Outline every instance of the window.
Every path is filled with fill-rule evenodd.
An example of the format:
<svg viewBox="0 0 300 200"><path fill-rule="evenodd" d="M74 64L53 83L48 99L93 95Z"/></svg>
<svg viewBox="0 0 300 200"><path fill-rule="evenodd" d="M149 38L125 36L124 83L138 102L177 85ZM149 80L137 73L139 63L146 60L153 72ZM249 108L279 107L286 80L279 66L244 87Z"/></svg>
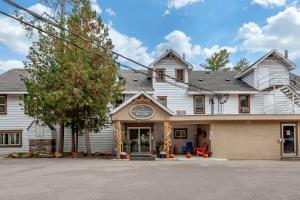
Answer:
<svg viewBox="0 0 300 200"><path fill-rule="evenodd" d="M115 104L115 108L119 106L123 103L125 99L125 95L123 94L121 98L117 100L116 100Z"/></svg>
<svg viewBox="0 0 300 200"><path fill-rule="evenodd" d="M174 129L174 139L187 139L187 129Z"/></svg>
<svg viewBox="0 0 300 200"><path fill-rule="evenodd" d="M4 115L7 114L7 96L6 95L2 95L1 97L0 95L0 114Z"/></svg>
<svg viewBox="0 0 300 200"><path fill-rule="evenodd" d="M184 70L182 69L176 69L175 73L176 77L176 81L184 82Z"/></svg>
<svg viewBox="0 0 300 200"><path fill-rule="evenodd" d="M203 95L198 95L194 96L194 113L197 114L204 114L205 112L205 96Z"/></svg>
<svg viewBox="0 0 300 200"><path fill-rule="evenodd" d="M156 69L156 78L157 82L161 82L165 81L165 69Z"/></svg>
<svg viewBox="0 0 300 200"><path fill-rule="evenodd" d="M239 95L239 112L242 113L250 113L250 95Z"/></svg>
<svg viewBox="0 0 300 200"><path fill-rule="evenodd" d="M167 107L167 96L157 96L157 98L158 102Z"/></svg>
<svg viewBox="0 0 300 200"><path fill-rule="evenodd" d="M22 131L0 131L0 147L18 147L22 146L22 139L21 134L22 136Z"/></svg>

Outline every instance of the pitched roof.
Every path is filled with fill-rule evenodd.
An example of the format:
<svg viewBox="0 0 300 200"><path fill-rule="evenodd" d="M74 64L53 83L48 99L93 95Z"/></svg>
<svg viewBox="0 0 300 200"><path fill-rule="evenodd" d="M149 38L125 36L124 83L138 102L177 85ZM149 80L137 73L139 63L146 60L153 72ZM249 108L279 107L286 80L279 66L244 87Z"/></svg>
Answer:
<svg viewBox="0 0 300 200"><path fill-rule="evenodd" d="M135 72L131 70L122 70L119 76L124 79L125 83L125 87L124 90L127 91L153 91L152 81L149 77L148 79L148 71L146 70L139 70L136 72Z"/></svg>
<svg viewBox="0 0 300 200"><path fill-rule="evenodd" d="M253 67L258 64L264 60L269 56L272 54L274 54L278 56L284 62L288 65L290 69L293 69L296 65L276 50L274 49L272 50L263 56L248 67L243 70L239 73L237 74L235 78L239 78L242 77L252 70L253 70Z"/></svg>
<svg viewBox="0 0 300 200"><path fill-rule="evenodd" d="M241 80L233 78L237 75L238 72L230 71L225 72L219 71L212 72L202 71L193 71L189 73L189 83L198 87L203 88L203 90L212 91L257 91L257 90ZM195 88L190 86L188 91L197 91L197 88Z"/></svg>
<svg viewBox="0 0 300 200"><path fill-rule="evenodd" d="M121 104L121 105L117 107L113 110L110 113L110 115L114 114L121 110L121 109L125 107L129 104L134 100L139 97L143 95L144 96L150 100L156 105L166 112L170 115L173 115L174 114L171 110L160 103L154 98L150 95L143 91L142 91L138 93L133 96L126 101Z"/></svg>
<svg viewBox="0 0 300 200"><path fill-rule="evenodd" d="M12 69L0 75L0 93L26 93L26 87L24 83L21 79L21 75L25 75L26 77L26 73L24 69Z"/></svg>
<svg viewBox="0 0 300 200"><path fill-rule="evenodd" d="M166 56L171 53L171 54L175 55L178 59L187 65L189 69L192 69L193 67L194 66L185 59L185 58L180 55L175 51L173 49L169 49L167 50L159 57L150 64L149 67L151 67L155 64L159 62L160 60Z"/></svg>

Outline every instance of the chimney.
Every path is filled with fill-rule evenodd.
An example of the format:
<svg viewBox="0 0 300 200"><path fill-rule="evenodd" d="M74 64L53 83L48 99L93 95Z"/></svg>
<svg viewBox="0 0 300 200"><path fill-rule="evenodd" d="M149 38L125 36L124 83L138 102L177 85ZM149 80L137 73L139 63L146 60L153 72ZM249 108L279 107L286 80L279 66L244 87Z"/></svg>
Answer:
<svg viewBox="0 0 300 200"><path fill-rule="evenodd" d="M288 59L288 50L285 50L285 58Z"/></svg>

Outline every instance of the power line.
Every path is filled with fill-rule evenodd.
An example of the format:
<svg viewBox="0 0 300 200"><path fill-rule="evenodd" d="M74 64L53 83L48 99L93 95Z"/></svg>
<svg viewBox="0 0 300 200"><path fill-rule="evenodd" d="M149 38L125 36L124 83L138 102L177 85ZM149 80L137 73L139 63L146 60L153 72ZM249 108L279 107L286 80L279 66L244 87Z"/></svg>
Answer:
<svg viewBox="0 0 300 200"><path fill-rule="evenodd" d="M10 0L2 0L4 1L8 4L14 7L24 11L28 13L34 17L45 22L58 28L62 30L66 31L83 40L92 44L96 45L101 48L104 49L106 48L102 46L97 44L88 38L86 38L64 27L63 27L56 23L51 21L46 18L41 16L34 12ZM130 58L112 50L111 51L112 53L135 64L136 64L151 71L157 73L157 70L154 70L154 69L147 66ZM201 91L205 91L208 92L208 90L195 85L190 83L185 82L181 80L166 74L162 74L163 76L179 82L188 86L193 87Z"/></svg>
<svg viewBox="0 0 300 200"><path fill-rule="evenodd" d="M65 39L62 38L52 33L50 33L46 31L41 28L31 24L32 23L27 22L9 14L5 12L0 10L0 13L8 17L18 21L23 24L24 24L44 33L60 40L68 43L80 49L97 55L101 57L103 57L104 56L100 54L92 51ZM137 70L132 67L129 66L113 60L113 62L117 64L133 71L137 73L139 73L143 74L147 76L148 74ZM179 85L175 83L164 80L163 82L167 83L180 88L183 89L188 89L188 88L181 85ZM158 80L156 77L154 78L157 80Z"/></svg>

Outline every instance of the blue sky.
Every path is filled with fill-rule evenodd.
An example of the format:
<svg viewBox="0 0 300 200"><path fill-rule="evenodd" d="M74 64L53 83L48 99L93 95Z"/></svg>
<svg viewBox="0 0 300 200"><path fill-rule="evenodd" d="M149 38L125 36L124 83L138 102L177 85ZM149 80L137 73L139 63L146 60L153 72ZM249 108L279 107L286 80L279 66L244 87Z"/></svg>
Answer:
<svg viewBox="0 0 300 200"><path fill-rule="evenodd" d="M204 62L206 57L223 48L229 49L232 53L230 59L231 65L235 64L240 57L246 57L251 63L270 50L275 49L281 52L288 48L290 59L300 67L300 6L299 1L287 0L172 0L91 0L92 4L110 28L110 34L115 46L115 50L144 64L148 64L168 48L173 48L181 54L185 52L187 59L198 69L202 68L198 65ZM22 63L26 58L27 50L31 43L18 23L12 21L0 15L0 73L13 67L22 67ZM36 12L42 13L52 11L36 0L14 0L18 3ZM0 9L11 13L15 11L0 1ZM295 72L300 74L300 69L296 68Z"/></svg>

